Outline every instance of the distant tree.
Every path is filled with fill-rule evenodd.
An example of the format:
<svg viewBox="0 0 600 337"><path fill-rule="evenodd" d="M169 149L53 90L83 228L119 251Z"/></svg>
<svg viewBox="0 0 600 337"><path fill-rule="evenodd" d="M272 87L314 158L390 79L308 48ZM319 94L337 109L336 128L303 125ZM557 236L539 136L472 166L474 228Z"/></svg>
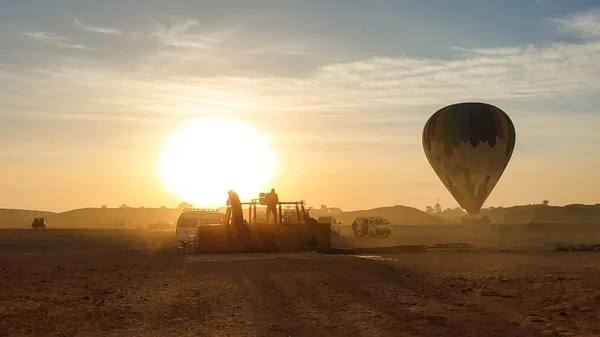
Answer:
<svg viewBox="0 0 600 337"><path fill-rule="evenodd" d="M464 210L460 207L456 207L452 208L447 208L442 211L444 212L439 213L435 213L432 207L430 211L433 212L428 214L430 214L441 217L449 219L454 219L459 218L465 215L465 214Z"/></svg>
<svg viewBox="0 0 600 337"><path fill-rule="evenodd" d="M160 209L166 209L166 206L160 206Z"/></svg>
<svg viewBox="0 0 600 337"><path fill-rule="evenodd" d="M146 207L142 206L139 206L140 209L144 209Z"/></svg>
<svg viewBox="0 0 600 337"><path fill-rule="evenodd" d="M441 213L442 213L442 208L439 202L439 199L438 201L433 207L434 213L438 214Z"/></svg>
<svg viewBox="0 0 600 337"><path fill-rule="evenodd" d="M434 212L433 207L431 206L426 206L425 212L429 214L433 214Z"/></svg>
<svg viewBox="0 0 600 337"><path fill-rule="evenodd" d="M329 209L326 205L322 205L320 206L322 211L328 212L329 210Z"/></svg>
<svg viewBox="0 0 600 337"><path fill-rule="evenodd" d="M332 207L330 208L329 209L329 213L333 215L344 213L342 212L344 211L340 208L336 207Z"/></svg>
<svg viewBox="0 0 600 337"><path fill-rule="evenodd" d="M107 205L101 205L102 210L103 209L106 209L107 207Z"/></svg>
<svg viewBox="0 0 600 337"><path fill-rule="evenodd" d="M125 204L123 204L119 207L122 208L128 208L130 207Z"/></svg>
<svg viewBox="0 0 600 337"><path fill-rule="evenodd" d="M542 203L542 205L547 206L549 205L549 201L547 200L543 200Z"/></svg>
<svg viewBox="0 0 600 337"><path fill-rule="evenodd" d="M179 204L178 207L180 209L188 208L192 208L193 206L192 204L185 202L183 202Z"/></svg>

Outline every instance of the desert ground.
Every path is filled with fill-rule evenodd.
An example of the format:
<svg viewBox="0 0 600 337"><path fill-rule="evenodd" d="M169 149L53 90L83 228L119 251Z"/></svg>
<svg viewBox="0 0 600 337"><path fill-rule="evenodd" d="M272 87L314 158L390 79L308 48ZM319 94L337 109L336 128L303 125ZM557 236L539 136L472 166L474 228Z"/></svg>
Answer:
<svg viewBox="0 0 600 337"><path fill-rule="evenodd" d="M332 243L338 247L363 247L361 254L321 254L314 252L283 254L187 255L179 254L171 232L96 229L0 230L0 336L404 336L600 336L600 251L560 251L551 243L580 244L600 243L597 225L540 225L503 227L481 226L396 226L392 237L384 239L353 238L347 227ZM396 253L368 252L367 246L426 245L425 249ZM472 244L466 248L460 245L432 246L448 242Z"/></svg>

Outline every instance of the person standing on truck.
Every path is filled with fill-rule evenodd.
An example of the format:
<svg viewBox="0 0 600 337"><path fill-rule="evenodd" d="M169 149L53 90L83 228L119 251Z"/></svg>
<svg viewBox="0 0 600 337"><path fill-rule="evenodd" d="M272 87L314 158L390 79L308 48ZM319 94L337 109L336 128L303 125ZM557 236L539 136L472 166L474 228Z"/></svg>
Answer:
<svg viewBox="0 0 600 337"><path fill-rule="evenodd" d="M227 206L231 206L232 223L235 227L239 229L243 224L244 219L243 218L243 212L241 202L237 193L236 194L233 190L229 190L228 193L229 197L226 203Z"/></svg>
<svg viewBox="0 0 600 337"><path fill-rule="evenodd" d="M268 224L270 222L269 221L271 213L273 214L273 217L276 224L278 222L277 211L277 204L279 200L277 193L275 193L275 189L271 189L271 192L266 194L266 197L267 210L266 219Z"/></svg>
<svg viewBox="0 0 600 337"><path fill-rule="evenodd" d="M230 244L246 246L249 242L249 234L247 224L243 217L243 211L241 203L238 194L231 190L228 193L229 197L226 204L231 207L231 222L233 226L233 231L227 230L227 236Z"/></svg>

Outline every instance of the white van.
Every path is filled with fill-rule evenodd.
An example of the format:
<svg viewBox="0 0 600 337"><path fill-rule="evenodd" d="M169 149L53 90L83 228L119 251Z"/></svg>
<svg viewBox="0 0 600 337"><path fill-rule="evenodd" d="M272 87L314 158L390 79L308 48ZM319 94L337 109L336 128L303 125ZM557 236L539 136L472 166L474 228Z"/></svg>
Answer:
<svg viewBox="0 0 600 337"><path fill-rule="evenodd" d="M225 214L221 213L214 209L207 209L189 208L183 210L177 222L176 229L176 241L186 241L189 239L189 235L196 235L197 226L218 226L223 225Z"/></svg>
<svg viewBox="0 0 600 337"><path fill-rule="evenodd" d="M357 217L352 224L353 231L355 237L387 237L392 234L391 225L387 219L380 217Z"/></svg>

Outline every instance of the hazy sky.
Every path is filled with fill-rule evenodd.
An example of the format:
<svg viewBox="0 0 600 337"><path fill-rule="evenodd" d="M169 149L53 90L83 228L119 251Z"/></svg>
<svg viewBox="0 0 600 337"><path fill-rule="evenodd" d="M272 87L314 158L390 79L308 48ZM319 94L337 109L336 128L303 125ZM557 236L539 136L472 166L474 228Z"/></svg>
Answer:
<svg viewBox="0 0 600 337"><path fill-rule="evenodd" d="M325 204L350 209L402 204L422 209L439 198L444 208L458 206L430 167L421 147L422 126L433 112L447 104L468 100L487 101L505 110L512 117L518 136L512 160L486 205L530 204L549 199L551 204L600 203L600 1L560 0L466 0L362 1L356 0L184 1L0 0L0 208L30 208L58 210L100 205L175 206L180 200L166 192L156 174L156 162L166 137L187 122L203 115L224 115L245 121L271 137L279 160L279 172L273 184L282 199L304 198L311 205Z"/></svg>

